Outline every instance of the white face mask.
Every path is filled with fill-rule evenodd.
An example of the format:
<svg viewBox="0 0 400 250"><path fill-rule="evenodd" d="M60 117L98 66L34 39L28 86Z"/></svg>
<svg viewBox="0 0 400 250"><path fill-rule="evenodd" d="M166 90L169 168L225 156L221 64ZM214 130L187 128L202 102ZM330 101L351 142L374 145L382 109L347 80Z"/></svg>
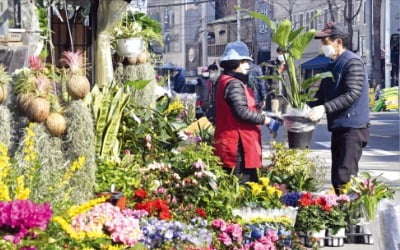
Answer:
<svg viewBox="0 0 400 250"><path fill-rule="evenodd" d="M212 72L211 74L210 72L210 79L214 81L217 79L218 75L216 72Z"/></svg>
<svg viewBox="0 0 400 250"><path fill-rule="evenodd" d="M324 53L325 57L332 58L334 56L335 52L335 50L333 46L331 45L322 45L321 47L321 51Z"/></svg>
<svg viewBox="0 0 400 250"><path fill-rule="evenodd" d="M203 72L202 75L203 77L208 78L210 75L210 73L208 72Z"/></svg>
<svg viewBox="0 0 400 250"><path fill-rule="evenodd" d="M284 62L284 55L283 54L279 54L278 56L277 54L277 58L280 62Z"/></svg>
<svg viewBox="0 0 400 250"><path fill-rule="evenodd" d="M245 74L247 74L249 72L250 66L248 62L244 62L240 64L239 67L239 72Z"/></svg>

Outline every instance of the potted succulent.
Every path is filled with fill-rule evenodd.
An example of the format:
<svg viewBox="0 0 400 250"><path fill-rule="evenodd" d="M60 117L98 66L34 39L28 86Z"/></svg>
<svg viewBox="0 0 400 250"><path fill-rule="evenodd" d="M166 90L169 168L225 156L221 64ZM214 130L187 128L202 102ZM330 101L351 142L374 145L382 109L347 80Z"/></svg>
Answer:
<svg viewBox="0 0 400 250"><path fill-rule="evenodd" d="M112 34L116 51L119 55L124 57L128 57L132 64L139 63L143 63L149 59L149 55L144 48L145 42L156 41L162 44L162 39L161 30L160 26L158 22L152 19L147 15L143 13L137 13L127 12L121 19L115 28Z"/></svg>
<svg viewBox="0 0 400 250"><path fill-rule="evenodd" d="M302 55L309 44L314 37L316 32L314 29L308 30L303 27L295 29L290 20L284 20L280 22L274 22L268 17L258 12L253 11L249 11L250 15L263 21L268 25L272 33L272 40L282 49L286 66L286 70L288 77L283 77L281 72L277 75L261 77L264 79L273 79L282 82L287 92L287 101L290 107L285 115L283 115L285 125L288 131L288 135L289 147L294 148L309 148L311 141L311 137L315 124L305 117L310 109L307 105L307 102L314 100L313 96L315 92L310 90L312 84L324 78L332 76L331 72L321 73L303 81L298 81L301 77L297 74L298 70L296 68L295 60L301 59Z"/></svg>

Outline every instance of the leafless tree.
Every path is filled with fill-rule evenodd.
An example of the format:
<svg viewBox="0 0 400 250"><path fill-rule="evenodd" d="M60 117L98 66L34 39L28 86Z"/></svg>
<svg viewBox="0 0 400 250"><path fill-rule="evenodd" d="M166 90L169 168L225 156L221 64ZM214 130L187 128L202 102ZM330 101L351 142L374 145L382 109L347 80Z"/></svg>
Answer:
<svg viewBox="0 0 400 250"><path fill-rule="evenodd" d="M287 12L288 15L287 16L291 22L293 17L293 13L296 3L299 1L297 0L272 0L272 2L271 3L278 6Z"/></svg>
<svg viewBox="0 0 400 250"><path fill-rule="evenodd" d="M353 21L357 16L360 12L362 5L363 0L358 2L358 6L354 9L354 3L358 1L354 0L342 0L335 2L335 0L327 0L329 9L331 15L332 21L336 21L335 15L335 11L337 14L338 4L344 3L344 13L343 11L344 16L345 24L347 27L349 35L349 42L350 40L348 47L349 50L353 50L352 40L353 34Z"/></svg>
<svg viewBox="0 0 400 250"><path fill-rule="evenodd" d="M374 82L374 86L381 83L382 79L382 75L381 52L381 20L382 0L373 0L373 48L374 46L373 51L374 51L373 55L374 67L373 72Z"/></svg>

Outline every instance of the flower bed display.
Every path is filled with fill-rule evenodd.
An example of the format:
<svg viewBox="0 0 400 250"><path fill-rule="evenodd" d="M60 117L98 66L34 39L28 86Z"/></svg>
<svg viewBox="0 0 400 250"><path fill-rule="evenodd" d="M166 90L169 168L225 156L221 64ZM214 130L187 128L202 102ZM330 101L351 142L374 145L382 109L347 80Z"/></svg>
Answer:
<svg viewBox="0 0 400 250"><path fill-rule="evenodd" d="M45 64L39 56L29 58L29 67L13 72L14 82L1 81L1 88L10 83L12 91L8 100L1 100L0 117L2 132L0 138L0 249L171 249L175 250L258 249L304 249L305 241L318 242L311 236L314 231L330 231L321 237L329 239L331 245L341 245L342 236L334 236L350 223L349 218L358 219L361 215L352 216L363 206L367 219L373 220L377 204L381 199L391 197L393 191L385 184L368 176L364 179L353 178L346 192L349 196L339 196L329 193L318 193L327 170L320 159L308 157L308 152L285 148L283 144L273 143L267 165L259 170L259 181L240 185L237 176L224 170L211 145L213 129L193 122L193 96L161 97L155 102L150 83L156 79L142 79L155 73L150 64L130 66L141 79L115 81L106 86L95 86L89 94L89 84L83 73L85 65L77 53L70 52L65 54L71 67L68 71ZM79 80L73 84L78 92L72 91L71 80L77 77L77 72ZM197 129L185 130L191 122ZM305 238L301 241L302 231Z"/></svg>

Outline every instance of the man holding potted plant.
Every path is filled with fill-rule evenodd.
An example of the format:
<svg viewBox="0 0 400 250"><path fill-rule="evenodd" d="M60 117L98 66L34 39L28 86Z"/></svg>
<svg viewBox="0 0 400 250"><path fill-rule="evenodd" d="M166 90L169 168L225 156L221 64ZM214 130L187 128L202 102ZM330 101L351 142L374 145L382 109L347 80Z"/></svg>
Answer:
<svg viewBox="0 0 400 250"><path fill-rule="evenodd" d="M368 82L367 75L364 64L358 55L346 49L346 46L349 41L349 35L342 26L329 22L324 29L315 36L316 39L321 39L323 53L332 60L327 69L332 72L333 77L323 79L315 96L317 100L309 104L312 108L308 116L310 120L317 122L327 113L328 129L332 133L331 140L331 156L332 160L331 179L336 194L341 193L340 189L349 181L352 175L356 176L358 172L358 163L362 154L362 149L366 146L369 136L369 129Z"/></svg>

